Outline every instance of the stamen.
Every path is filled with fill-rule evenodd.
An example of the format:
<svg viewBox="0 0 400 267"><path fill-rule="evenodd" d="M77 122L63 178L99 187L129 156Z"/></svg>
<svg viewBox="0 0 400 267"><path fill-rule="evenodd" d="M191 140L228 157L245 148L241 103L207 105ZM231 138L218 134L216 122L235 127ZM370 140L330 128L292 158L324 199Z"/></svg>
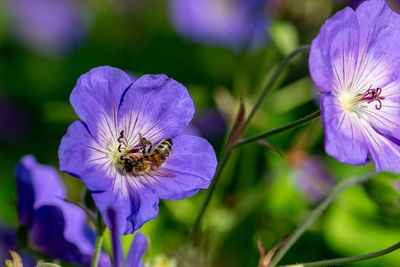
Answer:
<svg viewBox="0 0 400 267"><path fill-rule="evenodd" d="M366 101L368 104L374 101L376 101L379 103L375 105L375 107L378 111L379 110L382 108L382 104L381 100L384 100L385 98L384 96L380 96L381 92L382 94L382 90L381 88L371 89L371 85L362 95L361 97L361 101Z"/></svg>

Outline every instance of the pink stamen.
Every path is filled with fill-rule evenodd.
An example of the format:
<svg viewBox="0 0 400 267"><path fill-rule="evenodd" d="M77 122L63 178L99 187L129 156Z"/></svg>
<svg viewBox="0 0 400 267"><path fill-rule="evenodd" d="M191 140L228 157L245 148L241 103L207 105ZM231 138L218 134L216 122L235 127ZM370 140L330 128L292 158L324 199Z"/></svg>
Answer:
<svg viewBox="0 0 400 267"><path fill-rule="evenodd" d="M368 104L374 101L376 101L379 103L375 105L375 107L378 111L379 110L382 108L382 104L381 100L384 100L385 98L384 96L380 96L382 90L381 88L371 89L371 85L369 89L368 89L362 94L361 99L362 101L366 101Z"/></svg>

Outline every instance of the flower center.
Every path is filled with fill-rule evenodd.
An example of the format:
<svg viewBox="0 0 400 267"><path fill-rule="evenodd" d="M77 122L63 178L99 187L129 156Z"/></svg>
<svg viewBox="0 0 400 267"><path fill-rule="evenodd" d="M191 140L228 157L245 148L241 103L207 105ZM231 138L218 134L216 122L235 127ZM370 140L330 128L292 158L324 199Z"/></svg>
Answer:
<svg viewBox="0 0 400 267"><path fill-rule="evenodd" d="M339 97L339 100L346 111L354 111L361 103L365 103L369 104L375 101L378 103L375 106L376 109L379 110L382 108L382 102L380 102L386 98L383 96L381 96L382 90L381 88L372 89L371 86L362 94L357 94L356 96L352 95L347 92L342 93Z"/></svg>
<svg viewBox="0 0 400 267"><path fill-rule="evenodd" d="M134 145L129 144L128 140L124 133L124 130L122 130L119 137L117 138L118 146L117 150L115 150L113 155L115 164L118 170L122 173L131 173L135 167L135 171L143 171L148 168L147 164L143 163L144 159L149 155L152 148L152 143L144 137L139 133L139 143Z"/></svg>

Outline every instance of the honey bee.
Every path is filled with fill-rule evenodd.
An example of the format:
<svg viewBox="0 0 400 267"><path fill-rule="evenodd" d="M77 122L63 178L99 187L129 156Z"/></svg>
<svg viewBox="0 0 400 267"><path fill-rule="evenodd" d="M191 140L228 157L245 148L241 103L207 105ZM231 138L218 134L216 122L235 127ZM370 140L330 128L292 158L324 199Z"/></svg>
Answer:
<svg viewBox="0 0 400 267"><path fill-rule="evenodd" d="M172 141L170 138L162 140L154 149L151 153L151 150L153 146L151 142L139 134L140 137L139 144L132 148L126 151L119 157L122 162L122 166L124 171L129 174L139 175L154 171L160 167L168 158L171 152L172 148ZM123 142L124 135L124 131L121 131L118 141L120 144L117 150L122 153L121 146Z"/></svg>
<svg viewBox="0 0 400 267"><path fill-rule="evenodd" d="M171 152L173 144L172 145L172 140L169 138L161 141L155 148L151 153L145 155L137 161L132 164L132 168L133 169L129 168L133 174L138 174L138 175L150 172L150 171L155 170L162 166L167 159Z"/></svg>
<svg viewBox="0 0 400 267"><path fill-rule="evenodd" d="M118 151L123 154L119 157L122 163L123 170L128 173L132 172L133 166L136 162L140 161L143 158L148 154L150 153L152 147L152 143L145 138L142 137L140 133L139 132L140 139L138 144L131 148L127 150L126 151L127 142L124 135L124 131L122 130L118 139L117 139L119 143L118 150Z"/></svg>

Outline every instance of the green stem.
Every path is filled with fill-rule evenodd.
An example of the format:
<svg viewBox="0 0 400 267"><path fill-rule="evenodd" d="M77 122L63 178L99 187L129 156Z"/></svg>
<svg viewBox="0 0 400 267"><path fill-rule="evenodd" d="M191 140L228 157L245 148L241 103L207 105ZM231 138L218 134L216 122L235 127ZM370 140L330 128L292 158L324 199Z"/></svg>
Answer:
<svg viewBox="0 0 400 267"><path fill-rule="evenodd" d="M318 261L314 262L297 264L293 265L279 266L282 267L293 267L324 266L331 266L347 264L351 263L365 260L385 255L396 250L400 248L400 242L399 242L394 245L385 249L375 252L363 255L351 257L342 258L326 260Z"/></svg>
<svg viewBox="0 0 400 267"><path fill-rule="evenodd" d="M320 116L320 110L314 112L313 113L293 122L291 122L281 127L276 128L260 134L247 138L236 143L233 147L233 149L235 149L251 142L271 136L278 134L285 131L299 127L310 122L316 118Z"/></svg>
<svg viewBox="0 0 400 267"><path fill-rule="evenodd" d="M192 229L192 239L195 245L197 241L197 234L199 230L200 224L200 223L208 205L210 201L216 186L218 180L221 174L223 169L231 154L231 150L228 148L226 148L218 164L215 174L208 191L201 210L197 217Z"/></svg>
<svg viewBox="0 0 400 267"><path fill-rule="evenodd" d="M229 158L232 152L232 148L228 144L224 147L223 152L218 164L217 169L199 214L198 215L193 226L192 231L191 237L195 245L197 241L197 234L199 230L201 221L203 217L207 207L211 199L217 183L225 165ZM281 63L275 71L262 92L248 117L244 123L242 127L242 132L248 124L260 106L264 99L267 93L272 89L283 70L289 64L290 60L298 54L308 52L310 48L310 45L304 45L299 47L289 54ZM272 135L281 132L281 131L275 133L269 134ZM228 136L231 136L231 131Z"/></svg>
<svg viewBox="0 0 400 267"><path fill-rule="evenodd" d="M105 227L103 222L102 219L101 215L99 211L97 211L97 235L96 240L95 249L92 260L91 267L97 267L102 246L104 234Z"/></svg>
<svg viewBox="0 0 400 267"><path fill-rule="evenodd" d="M284 59L277 68L268 82L266 86L257 100L256 104L254 106L245 122L244 121L243 129L245 129L248 125L254 115L261 105L264 99L268 92L272 89L280 75L289 63L290 62L292 58L299 54L306 53L310 50L310 45L302 45L297 48L293 51L287 56Z"/></svg>
<svg viewBox="0 0 400 267"><path fill-rule="evenodd" d="M342 191L353 185L362 183L369 179L372 176L367 176L363 177L359 177L351 179L347 179L343 181L336 185L324 200L313 210L295 230L288 238L287 240L278 251L273 258L269 266L269 267L273 267L277 265L277 264L283 257L292 246L301 236L318 218L337 197Z"/></svg>

